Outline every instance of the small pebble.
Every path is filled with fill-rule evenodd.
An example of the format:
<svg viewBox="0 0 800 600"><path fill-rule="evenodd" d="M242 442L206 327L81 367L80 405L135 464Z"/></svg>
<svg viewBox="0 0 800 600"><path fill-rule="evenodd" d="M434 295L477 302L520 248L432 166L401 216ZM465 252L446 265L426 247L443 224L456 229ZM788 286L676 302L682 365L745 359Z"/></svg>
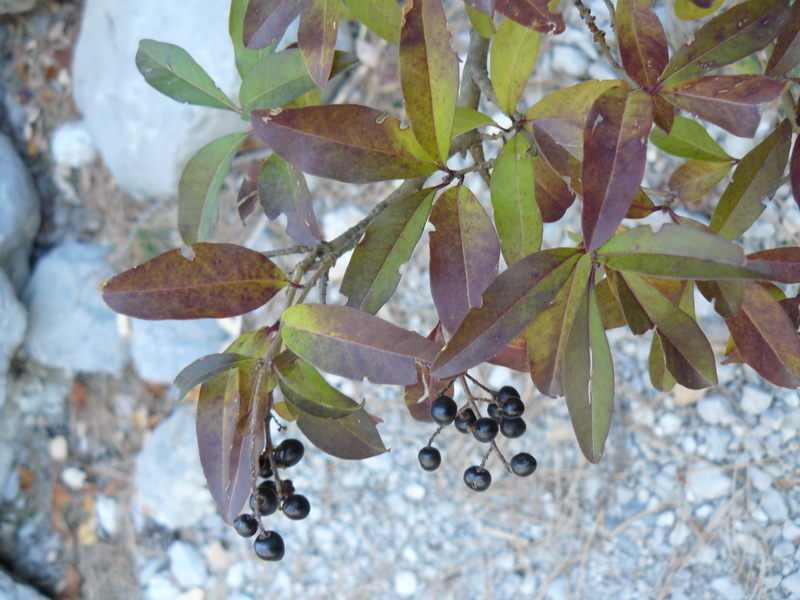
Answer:
<svg viewBox="0 0 800 600"><path fill-rule="evenodd" d="M82 489L86 483L87 475L84 471L75 467L66 467L61 474L61 480L68 489L75 491Z"/></svg>

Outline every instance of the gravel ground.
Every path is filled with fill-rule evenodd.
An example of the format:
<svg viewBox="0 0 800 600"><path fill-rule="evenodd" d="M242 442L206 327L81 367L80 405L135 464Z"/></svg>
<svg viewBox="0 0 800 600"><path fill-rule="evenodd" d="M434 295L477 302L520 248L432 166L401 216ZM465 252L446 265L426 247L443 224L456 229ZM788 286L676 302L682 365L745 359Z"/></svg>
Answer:
<svg viewBox="0 0 800 600"><path fill-rule="evenodd" d="M367 399L368 409L385 420L380 429L390 453L361 462L340 461L308 448L304 461L290 471L295 487L312 501L311 517L298 523L275 515L267 521L286 539L287 553L281 564L256 560L250 546L208 509L208 493L200 483L189 409L177 407L174 389L141 381L129 369L122 377L80 376L69 379L21 360L29 390L46 385L55 406L43 413L42 403L19 402L11 418L32 437L18 440L14 449L36 478L26 486L25 471L18 470L18 496L0 501L1 535L10 524L20 549L27 542L29 550L10 561L18 573L42 575L40 586L65 598L183 600L438 598L533 599L703 599L800 598L800 394L771 386L742 366L719 366L719 386L700 392L681 389L665 394L651 390L646 370L649 341L615 329L608 333L615 359L617 394L614 421L602 464L588 465L575 442L564 401L540 396L527 378L500 368L478 370L490 386L517 385L527 403L527 435L501 446L508 456L524 449L538 457L538 471L527 480L505 475L496 460L489 464L495 479L487 493L471 493L461 481L464 468L481 460L477 442L450 429L436 440L445 460L436 473L422 472L415 457L435 428L409 419L398 388L335 380L348 395ZM127 204L100 163L72 171L66 181L80 200L70 199L48 166L47 137L59 122L76 116L68 101L69 79L28 70L27 83L35 99L49 89L56 101L42 103L39 116L24 109L11 121L17 137L34 150L26 155L42 188L49 191L40 249L68 236L114 245L114 267L126 267L174 243L164 231L171 226L175 208L167 203ZM38 52L70 52L79 2L50 3L31 20L10 23L2 42L12 57L4 74L7 91L21 85L11 69L37 38ZM529 104L548 91L604 69L572 10L566 35L543 44L539 75L530 85ZM392 50L368 35L356 44L364 62L383 65L383 80L369 83L367 68L360 68L341 90L340 97L397 112L398 99ZM426 333L435 324L426 271L427 253L422 247L405 270L398 293L380 315ZM316 181L317 209L329 237L364 214L391 186L349 186ZM744 243L749 248L799 243L800 219L784 186ZM698 297L698 316L719 356L726 341L725 329L706 302ZM259 248L282 245L277 226L261 221L246 235ZM160 492L181 518L157 516L147 499ZM674 162L655 156L648 183L658 187ZM564 227L546 226L546 245L563 243ZM572 207L565 222L578 230L578 207ZM243 239L233 217L222 229ZM333 272L332 295L343 272L344 262ZM487 206L485 191L475 181L473 187ZM177 425L185 435L166 435Z"/></svg>

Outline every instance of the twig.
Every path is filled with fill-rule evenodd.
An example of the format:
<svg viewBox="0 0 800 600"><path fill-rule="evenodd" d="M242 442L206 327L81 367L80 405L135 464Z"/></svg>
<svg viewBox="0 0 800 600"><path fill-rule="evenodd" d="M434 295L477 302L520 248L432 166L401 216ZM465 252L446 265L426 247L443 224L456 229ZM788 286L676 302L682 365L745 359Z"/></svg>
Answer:
<svg viewBox="0 0 800 600"><path fill-rule="evenodd" d="M593 35L593 40L599 47L602 53L608 61L616 73L633 88L639 87L629 76L620 65L614 57L608 45L605 40L605 32L597 27L594 17L590 9L583 4L581 0L574 0L575 6L578 8L580 17L586 24L588 28ZM615 22L612 17L612 27L615 27Z"/></svg>
<svg viewBox="0 0 800 600"><path fill-rule="evenodd" d="M272 251L267 251L260 253L264 256L268 258L287 255L307 253L315 250L315 246L297 245Z"/></svg>

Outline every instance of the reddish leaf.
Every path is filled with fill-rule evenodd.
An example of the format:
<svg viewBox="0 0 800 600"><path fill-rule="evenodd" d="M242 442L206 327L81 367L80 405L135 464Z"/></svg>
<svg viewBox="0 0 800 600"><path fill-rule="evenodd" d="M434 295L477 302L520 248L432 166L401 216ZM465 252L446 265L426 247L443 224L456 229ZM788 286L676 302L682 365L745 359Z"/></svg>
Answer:
<svg viewBox="0 0 800 600"><path fill-rule="evenodd" d="M714 354L709 342L693 318L674 304L656 288L639 275L627 272L622 274L631 291L657 328L659 332L668 370L680 384L691 389L701 389L717 383Z"/></svg>
<svg viewBox="0 0 800 600"><path fill-rule="evenodd" d="M237 245L202 243L192 245L193 259L184 258L179 249L166 252L134 268L119 274L107 281L102 288L103 299L114 311L133 317L152 320L172 319L222 318L240 315L252 311L268 302L278 291L288 284L285 274L271 261L259 253Z"/></svg>
<svg viewBox="0 0 800 600"><path fill-rule="evenodd" d="M483 303L480 307L471 309L431 367L432 375L442 378L452 377L492 358L526 328L529 323L549 304L563 286L579 257L579 251L575 249L560 248L543 251L523 258L497 277L487 289L483 296Z"/></svg>
<svg viewBox="0 0 800 600"><path fill-rule="evenodd" d="M795 201L800 209L800 135L795 140L791 156L789 167L789 171L792 191Z"/></svg>
<svg viewBox="0 0 800 600"><path fill-rule="evenodd" d="M528 369L534 383L543 394L553 397L564 395L564 364L563 357L570 329L575 319L580 300L584 297L591 271L591 255L584 255L580 259L570 277L551 303L530 323L526 330L528 354Z"/></svg>
<svg viewBox="0 0 800 600"><path fill-rule="evenodd" d="M542 33L551 34L560 34L566 29L562 14L550 12L547 0L494 0L494 9L500 14L511 19L524 26Z"/></svg>
<svg viewBox="0 0 800 600"><path fill-rule="evenodd" d="M732 166L732 162L711 162L696 160L690 160L676 168L670 177L667 185L670 190L675 191L681 194L681 199L688 204L697 203L705 196L714 189L719 182L728 174Z"/></svg>
<svg viewBox="0 0 800 600"><path fill-rule="evenodd" d="M584 201L582 225L585 246L588 252L594 251L611 238L630 206L642 180L646 161L647 142L653 116L653 98L641 90L630 91L621 85L603 93L596 99L587 117L584 142L584 156L581 178Z"/></svg>
<svg viewBox="0 0 800 600"><path fill-rule="evenodd" d="M452 380L441 380L431 376L429 367L416 363L417 379L415 383L405 387L404 394L405 403L411 415L415 420L423 422L432 422L430 414L430 403L448 388ZM436 326L427 337L443 346L445 342L441 321Z"/></svg>
<svg viewBox="0 0 800 600"><path fill-rule="evenodd" d="M549 94L529 109L525 116L526 124L531 129L540 151L549 164L561 175L579 181L581 173L580 164L583 157L584 131L587 116L598 96L609 89L620 85L620 80L601 81L592 79Z"/></svg>
<svg viewBox="0 0 800 600"><path fill-rule="evenodd" d="M706 299L714 302L714 308L717 313L724 318L729 318L735 315L740 309L743 296L743 282L735 280L721 280L719 281L697 281L696 283L698 288Z"/></svg>
<svg viewBox="0 0 800 600"><path fill-rule="evenodd" d="M672 130L676 115L675 114L675 107L659 96L654 96L654 124L669 134Z"/></svg>
<svg viewBox="0 0 800 600"><path fill-rule="evenodd" d="M401 277L399 270L409 259L421 236L429 215L436 189L427 188L394 202L378 215L368 227L362 240L355 249L348 265L339 291L348 297L348 305L374 315L393 294Z"/></svg>
<svg viewBox="0 0 800 600"><path fill-rule="evenodd" d="M273 384L262 380L259 398L254 398L258 371L252 368L239 368L230 370L203 383L199 396L196 426L200 459L210 491L224 520L230 524L241 510L252 489L251 465L257 457L251 455L251 447L258 452L264 447L265 439L264 420L266 416L266 401ZM241 336L226 349L226 353L242 354L255 359L263 358L274 336L274 332L264 328ZM268 379L270 375L263 373L261 379Z"/></svg>
<svg viewBox="0 0 800 600"><path fill-rule="evenodd" d="M377 110L360 105L326 105L278 110L257 110L251 112L251 122L256 133L267 145L289 162L306 173L346 182L361 183L392 179L411 178L431 173L438 168L417 142L411 130L400 128L400 121Z"/></svg>
<svg viewBox="0 0 800 600"><path fill-rule="evenodd" d="M732 180L721 197L711 218L709 226L721 236L728 239L735 239L748 230L766 208L765 200L770 199L781 185L781 180L789 154L792 130L789 120L785 119L769 136L742 158L734 171Z"/></svg>
<svg viewBox="0 0 800 600"><path fill-rule="evenodd" d="M311 0L250 0L245 13L242 31L245 47L249 49L259 49L265 47L281 38L289 25L311 2Z"/></svg>
<svg viewBox="0 0 800 600"><path fill-rule="evenodd" d="M800 337L794 324L788 314L766 289L753 282L745 282L742 310L734 317L726 321L740 356L763 377L775 385L788 388L797 388L800 384Z"/></svg>
<svg viewBox="0 0 800 600"><path fill-rule="evenodd" d="M690 1L698 7L703 9L707 9L708 8L713 4L714 0L692 0Z"/></svg>
<svg viewBox="0 0 800 600"><path fill-rule="evenodd" d="M340 0L311 0L311 3L301 16L297 36L299 46L309 73L317 86L321 89L326 84L331 70L338 31Z"/></svg>
<svg viewBox="0 0 800 600"><path fill-rule="evenodd" d="M791 6L788 18L783 21L782 26L777 38L764 73L774 77L784 76L800 62L800 3L795 1Z"/></svg>
<svg viewBox="0 0 800 600"><path fill-rule="evenodd" d="M455 331L469 310L482 304L481 296L497 275L500 252L500 244L491 222L475 196L464 186L447 189L438 199L431 213L430 222L437 229L430 233L430 281L432 298L445 329L451 332Z"/></svg>
<svg viewBox="0 0 800 600"><path fill-rule="evenodd" d="M598 463L602 456L610 427L614 395L614 371L612 357L601 319L594 286L590 285L584 292L578 306L566 345L563 359L565 371L569 370L570 375L564 381L566 401L575 434L584 456L592 463Z"/></svg>
<svg viewBox="0 0 800 600"><path fill-rule="evenodd" d="M286 232L296 243L304 245L313 245L321 241L321 232L314 212L309 190L303 173L287 162L277 154L273 154L263 165L258 177L258 197L266 216L273 221L283 214L287 217Z"/></svg>
<svg viewBox="0 0 800 600"><path fill-rule="evenodd" d="M575 193L571 191L563 180L541 156L533 157L535 189L535 198L542 216L542 221L546 223L559 221L569 207L574 203Z"/></svg>
<svg viewBox="0 0 800 600"><path fill-rule="evenodd" d="M616 17L617 33L621 57L624 69L636 83L643 87L650 87L654 86L669 60L667 40L663 25L652 9L652 0L618 0L616 8Z"/></svg>
<svg viewBox="0 0 800 600"><path fill-rule="evenodd" d="M786 86L786 82L758 75L735 75L731 76L709 76L682 80L665 85L659 92L660 96L675 106L693 114L700 118L715 124L737 136L751 138L755 135L760 118L755 105L772 100L779 95Z"/></svg>
<svg viewBox="0 0 800 600"><path fill-rule="evenodd" d="M258 180L261 169L266 161L266 158L257 162L251 166L240 187L237 200L237 207L243 226L247 218L255 209L259 202L258 193Z"/></svg>
<svg viewBox="0 0 800 600"><path fill-rule="evenodd" d="M510 343L491 359L488 362L492 364L505 367L520 372L527 372L529 368L527 344L527 335L523 332L514 338Z"/></svg>
<svg viewBox="0 0 800 600"><path fill-rule="evenodd" d="M767 46L776 36L781 24L788 14L788 0L751 0L737 5L714 18L697 31L692 41L679 48L666 68L662 77L663 81L689 77L733 63Z"/></svg>
<svg viewBox="0 0 800 600"><path fill-rule="evenodd" d="M775 275L769 279L787 284L800 283L800 247L794 246L764 250L747 255L747 259L769 262L769 268Z"/></svg>
<svg viewBox="0 0 800 600"><path fill-rule="evenodd" d="M415 136L427 153L443 162L447 162L455 114L459 78L458 57L450 46L451 38L441 0L413 0L407 5L401 29L399 56L400 79L408 118Z"/></svg>
<svg viewBox="0 0 800 600"><path fill-rule="evenodd" d="M231 369L249 365L256 361L250 357L234 353L225 352L202 357L194 361L186 367L176 376L174 383L179 389L178 401L182 400L192 388L214 377Z"/></svg>
<svg viewBox="0 0 800 600"><path fill-rule="evenodd" d="M415 363L431 364L437 355L440 345L414 332L402 329L388 322L350 307L302 304L291 307L283 313L281 334L286 345L296 354L321 370L359 381L365 377L374 383L410 385L416 381Z"/></svg>

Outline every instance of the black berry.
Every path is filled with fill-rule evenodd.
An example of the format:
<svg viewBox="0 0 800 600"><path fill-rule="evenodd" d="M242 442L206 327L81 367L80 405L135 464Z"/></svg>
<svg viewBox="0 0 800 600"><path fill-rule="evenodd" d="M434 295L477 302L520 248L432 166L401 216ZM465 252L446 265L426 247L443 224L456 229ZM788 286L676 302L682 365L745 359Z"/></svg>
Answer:
<svg viewBox="0 0 800 600"><path fill-rule="evenodd" d="M283 538L276 531L268 531L257 537L254 543L254 551L259 558L269 561L278 561L282 559L285 553L285 546Z"/></svg>
<svg viewBox="0 0 800 600"><path fill-rule="evenodd" d="M519 398L521 397L517 389L511 386L504 386L498 391L497 396L500 403L503 404L510 398L514 397Z"/></svg>
<svg viewBox="0 0 800 600"><path fill-rule="evenodd" d="M474 425L473 431L473 435L479 442L491 442L497 435L499 431L499 424L492 419L483 417L477 420Z"/></svg>
<svg viewBox="0 0 800 600"><path fill-rule="evenodd" d="M500 408L496 403L490 403L487 408L487 413L489 418L499 424L501 422L502 416Z"/></svg>
<svg viewBox="0 0 800 600"><path fill-rule="evenodd" d="M441 465L441 454L439 450L430 446L426 446L421 449L418 454L418 458L421 468L427 471L434 471Z"/></svg>
<svg viewBox="0 0 800 600"><path fill-rule="evenodd" d="M233 522L233 526L237 533L243 537L251 537L258 531L258 522L254 515L250 514L243 514L236 517Z"/></svg>
<svg viewBox="0 0 800 600"><path fill-rule="evenodd" d="M295 494L290 496L284 501L282 509L284 514L289 518L295 520L300 520L304 519L309 515L311 506L309 500L304 496L299 494Z"/></svg>
<svg viewBox="0 0 800 600"><path fill-rule="evenodd" d="M515 475L523 477L531 475L537 469L537 461L531 454L523 452L513 456L510 462L511 470Z"/></svg>
<svg viewBox="0 0 800 600"><path fill-rule="evenodd" d="M524 412L525 406L522 400L518 397L511 397L503 403L501 410L503 417L511 419L514 418L518 418L522 416Z"/></svg>
<svg viewBox="0 0 800 600"><path fill-rule="evenodd" d="M462 433L469 433L472 427L477 420L477 418L474 412L471 408L466 408L457 415L454 421L454 425L457 430Z"/></svg>
<svg viewBox="0 0 800 600"><path fill-rule="evenodd" d="M273 477L273 473L269 459L266 454L262 454L259 459L260 470L259 471L259 476L263 478L269 478Z"/></svg>
<svg viewBox="0 0 800 600"><path fill-rule="evenodd" d="M457 406L453 398L443 395L437 398L431 403L430 412L431 417L438 425L449 425L455 418L457 411Z"/></svg>
<svg viewBox="0 0 800 600"><path fill-rule="evenodd" d="M304 455L304 446L301 441L294 439L287 439L279 444L275 451L276 463L284 468L292 467L300 462Z"/></svg>
<svg viewBox="0 0 800 600"><path fill-rule="evenodd" d="M527 428L525 421L520 418L512 418L514 419L503 418L503 419L500 425L500 433L507 438L517 438L523 435Z"/></svg>
<svg viewBox="0 0 800 600"><path fill-rule="evenodd" d="M469 488L475 491L485 491L490 485L492 480L491 473L485 468L478 466L471 466L464 472L464 481Z"/></svg>
<svg viewBox="0 0 800 600"><path fill-rule="evenodd" d="M275 483L267 481L259 485L257 493L250 498L250 508L260 515L267 516L276 512L279 504L279 496L275 488Z"/></svg>

